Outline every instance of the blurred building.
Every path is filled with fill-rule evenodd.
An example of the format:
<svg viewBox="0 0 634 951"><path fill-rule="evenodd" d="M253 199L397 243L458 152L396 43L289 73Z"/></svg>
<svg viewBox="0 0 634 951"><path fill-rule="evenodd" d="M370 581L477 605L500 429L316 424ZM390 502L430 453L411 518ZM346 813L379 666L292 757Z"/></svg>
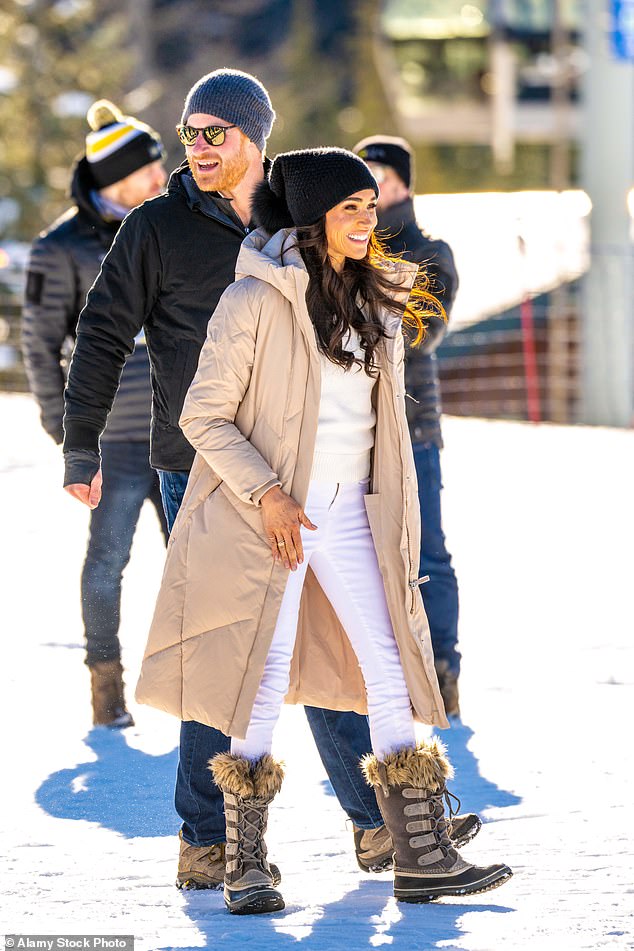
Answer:
<svg viewBox="0 0 634 951"><path fill-rule="evenodd" d="M580 125L579 88L586 58L581 46L581 0L414 0L387 0L382 17L382 30L391 59L383 68L384 81L390 84L403 133L420 142L492 144L499 165L511 163L514 143L556 143L563 137L577 139Z"/></svg>
<svg viewBox="0 0 634 951"><path fill-rule="evenodd" d="M379 131L407 135L416 150L421 225L449 241L457 252L461 281L450 333L439 354L446 407L452 412L564 421L579 419L624 424L634 410L634 321L632 317L632 217L625 209L625 194L633 185L634 29L627 29L629 66L608 63L609 3L601 0L549 0L111 0L78 0L72 3L20 3L0 15L0 112L10 125L16 115L30 116L30 136L9 136L0 152L0 387L24 387L17 338L19 260L6 238L28 239L64 208L68 164L85 131L84 111L92 98L105 94L161 131L173 165L183 158L174 130L187 89L204 73L227 64L253 72L268 86L279 117L269 144L269 153L329 143L350 146L364 135ZM579 281L591 256L593 261L588 303L582 306ZM633 1L612 0L612 8L631 10ZM583 313L596 315L597 326L583 327ZM592 203L592 241L586 234ZM590 198L569 190L581 184Z"/></svg>

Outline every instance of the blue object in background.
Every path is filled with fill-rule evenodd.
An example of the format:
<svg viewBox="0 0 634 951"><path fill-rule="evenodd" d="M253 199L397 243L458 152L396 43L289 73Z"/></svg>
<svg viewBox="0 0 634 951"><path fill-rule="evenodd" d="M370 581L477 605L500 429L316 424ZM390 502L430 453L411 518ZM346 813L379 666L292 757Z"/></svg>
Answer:
<svg viewBox="0 0 634 951"><path fill-rule="evenodd" d="M611 38L611 46L613 54L617 59L634 61L634 0L610 0L611 28L610 32Z"/></svg>

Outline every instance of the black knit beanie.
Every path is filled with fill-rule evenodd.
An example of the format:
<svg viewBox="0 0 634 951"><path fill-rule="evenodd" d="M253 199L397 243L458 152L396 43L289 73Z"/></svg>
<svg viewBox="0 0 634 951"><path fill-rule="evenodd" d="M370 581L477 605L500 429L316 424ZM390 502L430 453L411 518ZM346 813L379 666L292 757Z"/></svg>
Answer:
<svg viewBox="0 0 634 951"><path fill-rule="evenodd" d="M230 124L236 125L259 149L263 151L275 118L275 114L267 91L260 81L250 74L234 69L220 68L202 77L188 92L181 118L183 124L187 123L191 115L199 113L218 117Z"/></svg>
<svg viewBox="0 0 634 951"><path fill-rule="evenodd" d="M370 189L378 196L379 188L367 165L353 153L339 148L321 148L310 150L299 150L279 154L273 161L267 179L257 187L253 201L253 217L257 224L272 234L283 228L310 225L322 218L329 210L349 196L361 190Z"/></svg>
<svg viewBox="0 0 634 951"><path fill-rule="evenodd" d="M104 188L121 180L146 165L165 158L165 152L159 135L146 124L132 117L123 115L119 109L108 100L102 99L94 103L88 110L87 120L92 130L86 137L86 160L90 168L97 189Z"/></svg>
<svg viewBox="0 0 634 951"><path fill-rule="evenodd" d="M365 161L386 165L394 169L410 191L414 186L414 166L412 148L404 138L377 135L365 138L355 145L353 151Z"/></svg>

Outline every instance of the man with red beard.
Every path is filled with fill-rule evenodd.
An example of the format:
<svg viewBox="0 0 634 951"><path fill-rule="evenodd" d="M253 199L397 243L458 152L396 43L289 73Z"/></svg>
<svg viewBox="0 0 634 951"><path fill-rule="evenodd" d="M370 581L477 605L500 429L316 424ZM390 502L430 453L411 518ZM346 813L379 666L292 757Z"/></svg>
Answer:
<svg viewBox="0 0 634 951"><path fill-rule="evenodd" d="M99 504L101 489L99 442L118 386L120 375L137 333L144 327L152 368L153 397L151 463L158 471L168 524L173 524L183 497L195 453L178 426L184 398L196 370L209 319L226 287L232 282L240 243L251 228L251 195L265 173L264 148L275 117L266 89L252 76L235 70L219 69L202 78L189 92L177 133L186 150L186 161L172 174L166 194L142 205L126 217L81 313L66 394L65 435L65 487L69 493L93 509ZM207 726L190 720L182 724L175 804L183 821L177 885L209 889L222 886L225 868L225 824L222 793L213 782L207 763L216 754L230 751L230 738ZM357 859L363 870L372 871L391 865L393 849L371 788L366 785L358 765L362 755L372 750L366 718L354 714L306 708L309 724L338 799L354 824ZM211 690L214 685L214 671L207 672Z"/></svg>

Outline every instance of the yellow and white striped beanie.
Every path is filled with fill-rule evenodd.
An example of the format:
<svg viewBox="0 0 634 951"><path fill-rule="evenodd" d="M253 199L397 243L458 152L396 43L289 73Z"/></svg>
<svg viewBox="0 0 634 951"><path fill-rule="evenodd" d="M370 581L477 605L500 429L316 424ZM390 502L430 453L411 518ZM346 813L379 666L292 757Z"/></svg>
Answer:
<svg viewBox="0 0 634 951"><path fill-rule="evenodd" d="M130 116L124 116L118 108L107 100L103 99L94 103L87 112L87 120L92 130L86 137L86 159L90 167L97 189L104 188L123 179L144 166L165 157L163 146L159 135L146 124Z"/></svg>

